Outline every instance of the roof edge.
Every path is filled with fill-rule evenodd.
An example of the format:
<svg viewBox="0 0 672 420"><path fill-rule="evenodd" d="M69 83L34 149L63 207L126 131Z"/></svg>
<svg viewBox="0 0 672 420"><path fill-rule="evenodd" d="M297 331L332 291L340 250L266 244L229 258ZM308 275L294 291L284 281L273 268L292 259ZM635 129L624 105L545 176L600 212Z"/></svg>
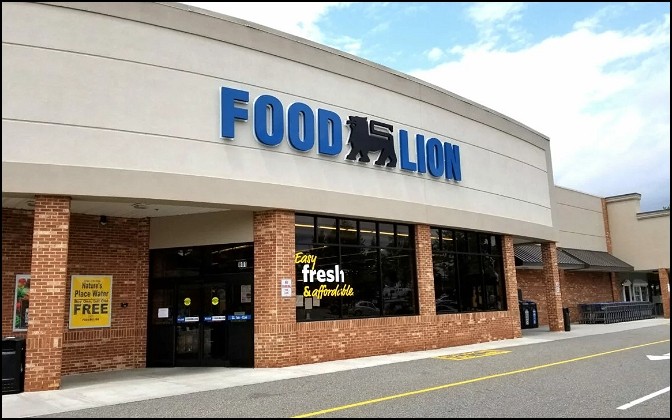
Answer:
<svg viewBox="0 0 672 420"><path fill-rule="evenodd" d="M670 209L663 209L661 210L657 210L637 213L636 216L639 220L652 218L665 217L669 217L670 215Z"/></svg>
<svg viewBox="0 0 672 420"><path fill-rule="evenodd" d="M605 199L607 203L623 201L634 200L641 200L641 194L637 193L629 193L627 194L605 197Z"/></svg>

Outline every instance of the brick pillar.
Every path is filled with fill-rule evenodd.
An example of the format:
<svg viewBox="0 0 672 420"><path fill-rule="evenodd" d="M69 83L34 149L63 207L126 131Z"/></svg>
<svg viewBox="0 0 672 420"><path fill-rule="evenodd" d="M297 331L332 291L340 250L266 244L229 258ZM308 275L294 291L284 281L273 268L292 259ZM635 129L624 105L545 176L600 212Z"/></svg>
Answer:
<svg viewBox="0 0 672 420"><path fill-rule="evenodd" d="M505 284L507 311L511 319L512 325L513 337L516 338L522 337L520 318L520 312L518 300L518 289L516 273L513 239L511 236L502 236L502 248L503 266L505 278Z"/></svg>
<svg viewBox="0 0 672 420"><path fill-rule="evenodd" d="M30 303L30 316L27 334L26 351L26 363L24 391L54 390L60 387L61 377L63 338L66 302L68 249L70 214L70 197L35 196L33 240L32 245Z"/></svg>
<svg viewBox="0 0 672 420"><path fill-rule="evenodd" d="M659 268L658 272L662 299L663 309L664 318L670 319L670 303L669 280L669 269Z"/></svg>
<svg viewBox="0 0 672 420"><path fill-rule="evenodd" d="M564 331L564 325L562 309L562 301L558 266L557 261L557 255L556 244L553 242L541 244L542 258L543 266L544 284L546 292L546 300L550 331Z"/></svg>
<svg viewBox="0 0 672 420"><path fill-rule="evenodd" d="M136 320L146 320L148 315L148 295L149 273L149 248L150 220L147 218L137 220L137 247L138 253L136 261L136 275L135 294ZM135 327L135 347L134 367L138 368L142 368L146 367L147 322L138 322Z"/></svg>
<svg viewBox="0 0 672 420"><path fill-rule="evenodd" d="M428 225L415 225L415 251L418 283L419 305L419 311L420 315L436 315L436 304L433 269L432 248L430 233L430 229Z"/></svg>
<svg viewBox="0 0 672 420"><path fill-rule="evenodd" d="M615 272L610 272L610 278L613 301L618 302L622 301L621 288L620 282L618 281L617 276Z"/></svg>
<svg viewBox="0 0 672 420"><path fill-rule="evenodd" d="M612 238L611 240L609 221L606 199L602 198L601 200L603 220L604 227L607 252L612 255Z"/></svg>
<svg viewBox="0 0 672 420"><path fill-rule="evenodd" d="M291 279L292 291L296 291L294 256L295 250L295 212L282 210L255 212L253 217L254 256L254 367L274 367L291 366L296 364L296 298L294 293L289 297L281 297L281 279Z"/></svg>

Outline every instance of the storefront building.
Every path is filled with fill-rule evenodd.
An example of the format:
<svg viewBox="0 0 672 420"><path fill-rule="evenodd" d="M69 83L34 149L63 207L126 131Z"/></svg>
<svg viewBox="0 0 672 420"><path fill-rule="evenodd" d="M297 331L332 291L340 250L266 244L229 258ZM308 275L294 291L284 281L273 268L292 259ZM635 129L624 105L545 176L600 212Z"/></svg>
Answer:
<svg viewBox="0 0 672 420"><path fill-rule="evenodd" d="M665 316L669 317L669 212L655 219L667 223L667 260L656 258L652 267L639 267L610 248L622 236L606 218L620 201L569 194L571 200L584 200L592 221L599 214L598 228L587 220L589 235L572 237L574 218L565 217L553 179L549 138L497 112L410 77L332 49L247 22L173 3L3 3L3 142L2 146L3 336L24 336L27 342L25 391L57 389L63 375L158 366L219 366L276 367L452 346L521 336L518 300L519 276L525 296L538 293L545 325L561 332L565 287L583 282L559 268L557 246L599 252L614 265L582 267L598 273L596 294L618 282L617 270L658 270ZM513 244L538 248L537 270L525 268Z"/></svg>

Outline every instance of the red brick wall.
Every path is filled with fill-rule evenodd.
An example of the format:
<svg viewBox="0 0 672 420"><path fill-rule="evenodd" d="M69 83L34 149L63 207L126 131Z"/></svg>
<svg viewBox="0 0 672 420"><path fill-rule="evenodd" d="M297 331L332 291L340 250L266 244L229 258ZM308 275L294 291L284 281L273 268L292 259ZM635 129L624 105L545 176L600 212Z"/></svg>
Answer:
<svg viewBox="0 0 672 420"><path fill-rule="evenodd" d="M503 240L504 267L509 310L496 312L435 315L433 276L429 227L424 225L416 227L417 263L421 314L417 316L296 323L295 298L280 298L280 279L291 278L295 291L294 242L294 212L277 210L254 213L255 269L255 367L276 367L323 361L437 348L497 340L520 336L516 275L511 237ZM61 322L64 339L62 373L66 374L145 367L149 225L147 220L108 218L107 226L100 226L98 216L71 215L69 256L66 283L60 310L65 311ZM113 275L112 328L68 330L69 280L72 274L104 274ZM17 232L3 236L3 244L25 249L15 254L4 253L2 257L20 273L26 265L29 255L32 229L31 212L10 211L3 215L3 232ZM13 281L13 273L3 273L3 282ZM3 301L12 297L13 290L7 296L3 292ZM121 307L122 302L128 302L126 309ZM8 319L2 323L11 328Z"/></svg>
<svg viewBox="0 0 672 420"><path fill-rule="evenodd" d="M297 353L297 363L301 364L377 355L391 354L432 349L520 337L520 325L517 298L517 291L512 237L504 237L503 244L504 267L509 311L435 315L434 293L430 231L428 226L420 225L416 227L416 260L419 282L418 286L421 304L421 312L419 316L409 317L393 317L350 320L307 322L297 323L297 342L302 344ZM431 278L431 285L426 282Z"/></svg>
<svg viewBox="0 0 672 420"><path fill-rule="evenodd" d="M522 336L519 311L518 299L518 295L517 291L520 286L518 284L517 271L515 265L515 258L513 240L512 236L503 236L502 241L503 267L505 277L507 298L507 309L512 336L517 338Z"/></svg>
<svg viewBox="0 0 672 420"><path fill-rule="evenodd" d="M560 270L559 274L560 280L562 300L562 307L570 307L570 322L579 322L578 304L592 302L607 302L614 301L610 273L602 272L589 272ZM544 274L542 270L534 269L518 269L518 284L522 291L524 300L530 300L537 303L539 325L549 325L548 312L548 307L546 303L546 287L544 281Z"/></svg>
<svg viewBox="0 0 672 420"><path fill-rule="evenodd" d="M619 302L623 301L622 292L622 287L619 281L615 272L611 272L610 274L609 272L610 277L612 296L612 300L615 302Z"/></svg>
<svg viewBox="0 0 672 420"><path fill-rule="evenodd" d="M61 365L63 345L63 323L65 316L64 298L66 289L70 208L70 197L35 196L34 225L32 244L29 319L26 343L26 355L24 387L25 391L35 391L59 389L61 380Z"/></svg>
<svg viewBox="0 0 672 420"><path fill-rule="evenodd" d="M670 319L670 302L669 281L669 269L663 268L659 268L658 272L662 298L664 318Z"/></svg>
<svg viewBox="0 0 672 420"><path fill-rule="evenodd" d="M253 219L254 257L254 367L278 367L295 365L298 351L296 337L296 299L293 294L289 299L281 297L281 279L292 279L292 290L296 292L296 285L294 259L295 245L295 217L293 211L272 210L270 211L256 212Z"/></svg>
<svg viewBox="0 0 672 420"><path fill-rule="evenodd" d="M147 290L149 263L149 219L108 218L107 226L100 226L98 216L71 214L69 223L68 254L67 271L63 295L60 299L63 313L62 326L62 375L77 373L145 367L146 348ZM12 332L14 280L16 274L31 274L31 260L33 241L33 212L13 209L3 209L2 219L3 261L2 327L4 335L26 336L23 332ZM70 279L75 274L89 275L93 274L112 275L112 328L81 329L68 330ZM31 307L38 307L33 295L31 290ZM121 308L121 302L129 303L127 307Z"/></svg>
<svg viewBox="0 0 672 420"><path fill-rule="evenodd" d="M3 208L2 213L2 336L26 337L26 332L13 332L15 276L19 274L29 274L31 269L33 225L33 211Z"/></svg>
<svg viewBox="0 0 672 420"><path fill-rule="evenodd" d="M293 254L294 250L294 216L292 212L276 211L254 213L255 267L255 367L275 367L430 349L512 338L520 333L512 243L509 237L509 254L505 259L510 265L505 264L508 300L515 299L515 305L509 304L510 311L458 314L435 315L433 274L431 256L430 228L424 225L416 226L416 259L419 284L420 315L416 316L305 322L296 323L295 299L283 300L280 296L279 284L282 277L294 278Z"/></svg>
<svg viewBox="0 0 672 420"><path fill-rule="evenodd" d="M610 302L614 301L613 297L610 273L606 272L594 272L564 271L564 276L561 283L562 296L563 300L563 307L568 307L570 310L570 319L574 322L579 322L579 311L577 305L581 303L600 302Z"/></svg>
<svg viewBox="0 0 672 420"><path fill-rule="evenodd" d="M544 279L549 327L550 331L560 331L564 330L562 307L562 299L560 287L559 271L557 263L557 256L556 245L553 241L552 243L542 243L541 245Z"/></svg>
<svg viewBox="0 0 672 420"><path fill-rule="evenodd" d="M606 200L607 199L603 198L601 200L603 220L605 233L607 251L610 255L613 249L612 246L612 238L611 240L609 221Z"/></svg>
<svg viewBox="0 0 672 420"><path fill-rule="evenodd" d="M539 269L517 269L517 278L518 286L521 290L523 300L528 300L537 303L538 319L539 325L548 325L548 309L546 303L546 293L543 270Z"/></svg>
<svg viewBox="0 0 672 420"><path fill-rule="evenodd" d="M432 251L430 228L428 225L415 225L415 244L416 270L418 283L419 311L420 315L436 315L436 306Z"/></svg>
<svg viewBox="0 0 672 420"><path fill-rule="evenodd" d="M302 344L297 350L297 364L304 364L377 355L394 354L404 352L426 350L512 338L512 321L507 311L490 312L401 317L394 317L297 323L297 342Z"/></svg>
<svg viewBox="0 0 672 420"><path fill-rule="evenodd" d="M63 326L65 333L65 340L62 371L63 375L78 373L127 369L145 367L146 326L147 320L149 252L149 222L145 219L133 219L108 217L107 225L100 225L98 216L73 214L71 218L70 247L68 266L68 284L65 300L66 317ZM112 275L111 328L68 329L68 319L70 296L70 279L72 275ZM121 303L128 303L127 307L121 307Z"/></svg>

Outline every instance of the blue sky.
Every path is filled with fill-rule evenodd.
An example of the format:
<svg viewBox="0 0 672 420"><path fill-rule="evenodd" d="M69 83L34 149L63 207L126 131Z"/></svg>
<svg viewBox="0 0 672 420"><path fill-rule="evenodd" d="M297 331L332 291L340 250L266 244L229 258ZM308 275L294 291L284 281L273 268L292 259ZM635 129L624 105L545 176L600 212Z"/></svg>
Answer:
<svg viewBox="0 0 672 420"><path fill-rule="evenodd" d="M248 20L327 45L427 81L508 116L550 137L555 181L557 185L600 196L620 195L635 192L642 194L641 211L657 210L670 205L670 3L305 3L263 3L201 2L188 4Z"/></svg>

